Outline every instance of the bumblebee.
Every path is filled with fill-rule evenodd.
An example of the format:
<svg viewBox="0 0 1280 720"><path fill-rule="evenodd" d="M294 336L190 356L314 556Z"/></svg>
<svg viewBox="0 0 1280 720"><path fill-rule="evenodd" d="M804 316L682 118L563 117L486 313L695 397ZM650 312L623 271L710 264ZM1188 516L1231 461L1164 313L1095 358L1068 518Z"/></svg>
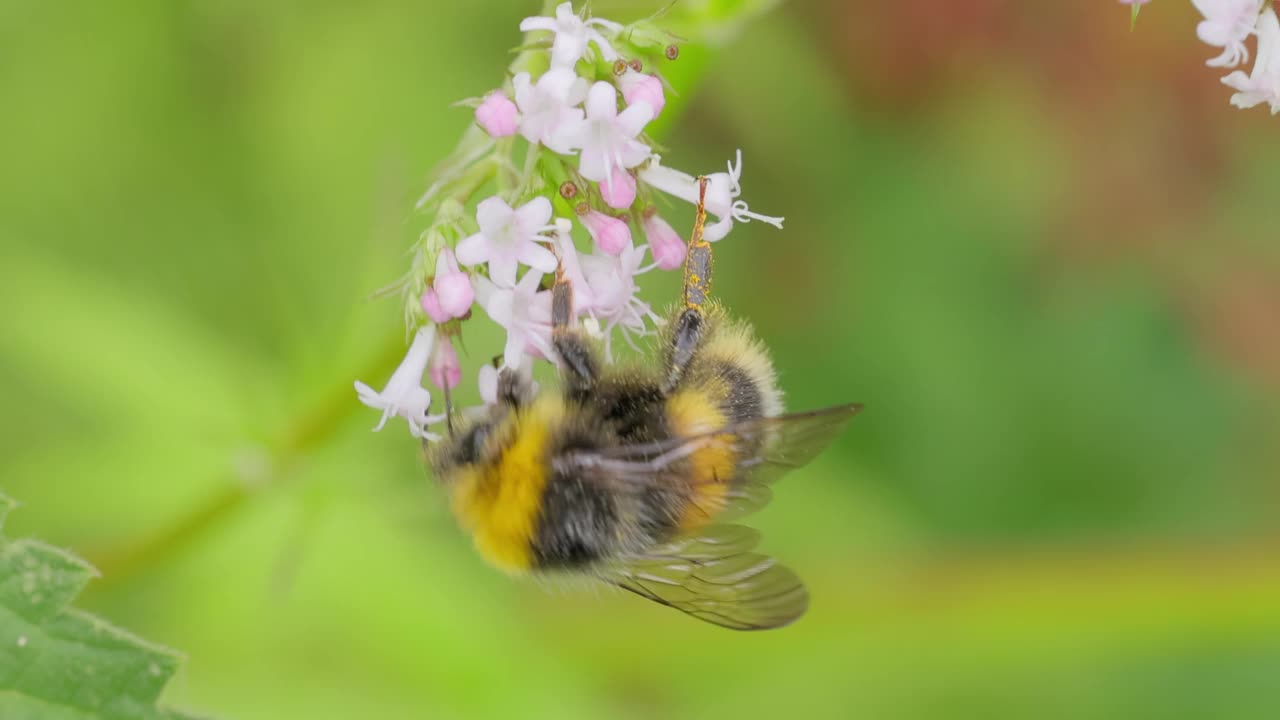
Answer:
<svg viewBox="0 0 1280 720"><path fill-rule="evenodd" d="M702 192L685 262L683 300L659 341L660 367L635 370L602 363L593 342L573 323L572 286L560 271L552 288L552 345L558 357L560 387L536 394L527 378L506 369L499 374L498 400L484 416L451 424L448 438L427 448L428 465L449 494L452 510L487 562L512 574L569 572L589 575L709 623L740 630L778 628L795 620L807 610L808 594L799 577L756 549L759 533L730 521L764 507L771 498L770 484L784 473L806 464L837 435L860 406L851 404L786 415L768 352L745 322L732 319L710 298L711 246L704 238L706 180L702 178Z"/></svg>

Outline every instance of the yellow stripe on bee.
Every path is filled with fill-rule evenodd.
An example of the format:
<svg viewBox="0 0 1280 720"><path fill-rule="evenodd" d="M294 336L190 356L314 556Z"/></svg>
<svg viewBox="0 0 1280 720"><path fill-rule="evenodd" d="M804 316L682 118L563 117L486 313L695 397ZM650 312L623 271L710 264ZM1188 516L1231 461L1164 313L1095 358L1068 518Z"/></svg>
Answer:
<svg viewBox="0 0 1280 720"><path fill-rule="evenodd" d="M459 479L451 496L454 513L472 534L476 548L485 559L497 568L514 573L528 570L532 564L532 545L539 517L542 495L549 477L548 444L552 431L564 418L564 408L555 397L546 397L508 419L507 425L495 431L497 437L510 437L509 443L495 465L470 467Z"/></svg>
<svg viewBox="0 0 1280 720"><path fill-rule="evenodd" d="M712 510L720 506L734 476L737 457L727 442L716 442L694 451L690 456L688 477L692 487L690 499L678 522L681 529L690 529L706 524L712 517ZM725 426L726 420L717 400L704 390L691 388L676 393L666 403L667 420L673 436L690 437L712 432Z"/></svg>

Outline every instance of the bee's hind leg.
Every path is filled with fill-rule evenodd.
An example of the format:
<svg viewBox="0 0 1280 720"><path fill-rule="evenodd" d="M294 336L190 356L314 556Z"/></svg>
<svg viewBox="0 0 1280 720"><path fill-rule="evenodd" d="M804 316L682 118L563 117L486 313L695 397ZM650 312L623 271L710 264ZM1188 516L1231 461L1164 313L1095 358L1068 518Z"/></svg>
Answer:
<svg viewBox="0 0 1280 720"><path fill-rule="evenodd" d="M663 384L662 392L671 393L679 383L695 354L703 338L706 322L703 307L708 301L711 287L712 255L711 244L703 237L706 218L705 199L708 180L704 177L699 177L699 198L693 230L689 241L685 264L683 291L683 309L675 320L672 337L668 375Z"/></svg>
<svg viewBox="0 0 1280 720"><path fill-rule="evenodd" d="M552 345L558 357L561 373L570 394L580 396L593 390L597 378L599 365L594 350L573 321L573 291L572 284L565 275L562 266L557 269L556 280L552 289Z"/></svg>

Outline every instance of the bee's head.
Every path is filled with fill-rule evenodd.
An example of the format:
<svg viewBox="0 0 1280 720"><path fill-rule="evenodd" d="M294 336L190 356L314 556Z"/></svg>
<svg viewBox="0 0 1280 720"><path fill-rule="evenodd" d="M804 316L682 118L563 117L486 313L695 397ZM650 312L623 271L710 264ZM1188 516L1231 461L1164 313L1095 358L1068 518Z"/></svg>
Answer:
<svg viewBox="0 0 1280 720"><path fill-rule="evenodd" d="M511 415L532 402L536 389L528 375L503 368L498 375L495 401L487 405L467 409L455 419L450 408L450 424L448 436L428 449L428 460L437 478L442 482L448 483L454 471L468 466L485 465L495 461L501 452L502 440L495 436L502 433L502 429L510 426L508 419Z"/></svg>

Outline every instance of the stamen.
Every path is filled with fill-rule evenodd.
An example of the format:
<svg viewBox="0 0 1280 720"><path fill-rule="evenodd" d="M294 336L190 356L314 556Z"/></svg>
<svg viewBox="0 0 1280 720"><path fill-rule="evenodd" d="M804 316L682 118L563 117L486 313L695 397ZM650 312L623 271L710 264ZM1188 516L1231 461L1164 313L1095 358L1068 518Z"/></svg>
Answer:
<svg viewBox="0 0 1280 720"><path fill-rule="evenodd" d="M732 217L737 221L745 224L753 220L757 220L773 226L774 228L782 229L785 218L781 217L767 216L749 211L748 205L745 201L739 200L732 205Z"/></svg>

